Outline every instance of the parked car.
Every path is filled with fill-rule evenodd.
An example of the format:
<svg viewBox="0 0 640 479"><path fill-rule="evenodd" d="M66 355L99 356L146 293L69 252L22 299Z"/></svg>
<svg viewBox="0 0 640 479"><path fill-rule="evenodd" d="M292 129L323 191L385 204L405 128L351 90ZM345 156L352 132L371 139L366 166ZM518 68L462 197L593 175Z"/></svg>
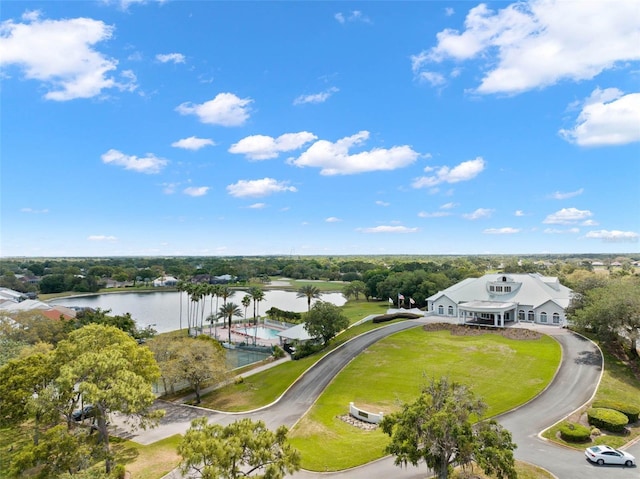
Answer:
<svg viewBox="0 0 640 479"><path fill-rule="evenodd" d="M598 464L599 465L609 464L624 465L628 467L635 465L635 457L624 451L616 449L606 445L597 445L586 448L585 452L586 458L590 461Z"/></svg>
<svg viewBox="0 0 640 479"><path fill-rule="evenodd" d="M91 405L86 405L81 409L77 410L72 413L72 419L76 421L81 421L87 418L91 418L95 417L97 411L96 410L95 406Z"/></svg>

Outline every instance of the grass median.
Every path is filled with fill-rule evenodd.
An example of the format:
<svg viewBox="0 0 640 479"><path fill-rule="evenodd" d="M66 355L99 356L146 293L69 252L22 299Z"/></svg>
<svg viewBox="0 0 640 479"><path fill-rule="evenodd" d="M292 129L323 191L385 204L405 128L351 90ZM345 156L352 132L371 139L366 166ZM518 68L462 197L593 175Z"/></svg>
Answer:
<svg viewBox="0 0 640 479"><path fill-rule="evenodd" d="M535 340L514 340L490 333L477 336L454 336L448 331L425 332L421 327L400 332L373 345L349 364L334 380L319 398L310 411L290 432L291 442L301 453L304 468L316 471L334 471L356 466L383 456L388 439L380 430L365 431L342 421L339 416L346 414L351 401L364 410L387 413L396 410L401 402L411 401L417 397L421 387L432 377L447 376L451 379L469 385L488 405L487 416L492 416L511 409L533 398L545 388L552 378L560 362L561 352L559 344L547 335Z"/></svg>

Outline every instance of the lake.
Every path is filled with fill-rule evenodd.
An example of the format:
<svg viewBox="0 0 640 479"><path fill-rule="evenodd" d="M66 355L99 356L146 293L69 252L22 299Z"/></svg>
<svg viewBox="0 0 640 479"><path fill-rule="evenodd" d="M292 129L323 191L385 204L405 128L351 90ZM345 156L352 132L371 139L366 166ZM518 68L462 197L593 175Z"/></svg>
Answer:
<svg viewBox="0 0 640 479"><path fill-rule="evenodd" d="M48 301L50 304L61 305L69 307L88 307L96 309L111 310L112 315L122 315L130 313L140 329L150 326L160 333L176 330L187 327L187 307L189 303L188 295L184 292L170 291L153 291L151 292L136 292L112 293L60 298ZM264 312L272 307L286 311L301 312L307 312L307 297L297 298L297 291L269 290L264 290L265 299L259 303L258 316L266 316ZM346 300L341 293L323 293L320 300L339 306L345 305ZM243 314L245 309L241 305L241 300L248 291L242 290L235 290L235 294L226 300L240 305ZM211 313L211 300L209 296L206 300L205 317ZM253 301L246 311L247 318L253 318ZM180 322L180 295L182 295L182 326ZM216 312L216 299L213 298L213 311ZM218 307L222 305L222 299L218 299ZM312 306L316 302L312 299Z"/></svg>

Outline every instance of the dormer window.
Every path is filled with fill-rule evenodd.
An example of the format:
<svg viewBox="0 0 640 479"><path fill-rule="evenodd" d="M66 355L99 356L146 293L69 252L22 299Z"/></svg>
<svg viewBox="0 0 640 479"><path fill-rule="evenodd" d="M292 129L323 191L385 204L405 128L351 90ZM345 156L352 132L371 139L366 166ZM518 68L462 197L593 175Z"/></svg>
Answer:
<svg viewBox="0 0 640 479"><path fill-rule="evenodd" d="M488 293L494 295L509 294L517 292L522 285L522 283L513 281L513 279L507 276L498 276L492 282L487 282L486 287Z"/></svg>

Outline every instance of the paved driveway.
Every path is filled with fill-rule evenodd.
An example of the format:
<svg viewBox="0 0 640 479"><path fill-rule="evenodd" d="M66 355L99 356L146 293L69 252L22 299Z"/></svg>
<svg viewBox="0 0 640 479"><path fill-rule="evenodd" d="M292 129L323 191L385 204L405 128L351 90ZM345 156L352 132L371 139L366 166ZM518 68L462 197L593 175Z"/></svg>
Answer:
<svg viewBox="0 0 640 479"><path fill-rule="evenodd" d="M562 346L563 358L556 377L545 391L531 402L497 418L500 423L510 431L518 448L515 452L516 458L546 468L561 479L579 479L640 478L639 468L599 467L591 465L585 460L582 452L556 446L537 437L539 432L565 417L588 402L596 389L601 373L602 355L593 343L567 330L553 327L535 327L531 327L556 338ZM176 433L183 433L189 426L191 419L205 415L222 424L228 424L241 417L248 417L264 420L268 427L272 429L283 424L291 427L309 408L335 375L339 373L355 356L380 339L396 332L414 327L430 320L421 319L397 323L371 331L355 338L325 357L310 369L272 405L249 413L235 414L218 413L196 408L167 403L160 406L169 411L159 427L148 431L140 431L127 435L134 441L147 444ZM291 477L302 479L320 478L379 479L414 479L427 477L429 472L425 467L400 468L393 465L393 458L388 457L354 469L333 473L315 473L300 471ZM640 441L628 449L635 457L640 457ZM513 371L513 380L518 381L518 371Z"/></svg>

